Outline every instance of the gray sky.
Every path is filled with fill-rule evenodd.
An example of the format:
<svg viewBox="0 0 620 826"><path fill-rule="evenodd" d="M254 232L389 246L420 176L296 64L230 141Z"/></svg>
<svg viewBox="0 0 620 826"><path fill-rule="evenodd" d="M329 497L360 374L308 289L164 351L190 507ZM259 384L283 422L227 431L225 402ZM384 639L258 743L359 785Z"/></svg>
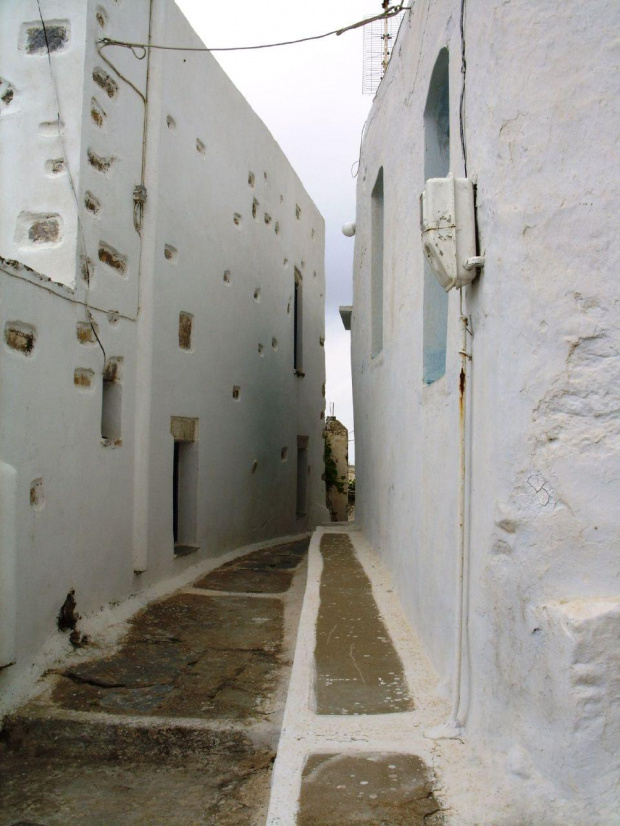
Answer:
<svg viewBox="0 0 620 826"><path fill-rule="evenodd" d="M341 232L342 223L355 219L355 182L350 169L358 159L361 131L370 107L371 97L362 96L362 33L360 29L340 36L298 45L249 52L215 53L215 57L275 137L324 217L326 224L326 353L328 414L333 401L336 415L351 432L353 428L349 350L351 334L344 331L338 312L338 305L351 303L353 239L345 238ZM175 0L207 46L251 45L299 38L344 27L369 15L381 13L380 0L314 0L310 2L238 0L234 3L216 3L211 0Z"/></svg>

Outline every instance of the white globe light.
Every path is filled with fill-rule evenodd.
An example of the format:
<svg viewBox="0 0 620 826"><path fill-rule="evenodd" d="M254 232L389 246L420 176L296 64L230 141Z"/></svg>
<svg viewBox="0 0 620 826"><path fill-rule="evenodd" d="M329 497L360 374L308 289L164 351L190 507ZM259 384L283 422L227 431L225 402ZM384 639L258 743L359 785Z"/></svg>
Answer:
<svg viewBox="0 0 620 826"><path fill-rule="evenodd" d="M351 237L355 236L356 230L356 226L355 222L348 222L343 225L342 230L343 234L347 237Z"/></svg>

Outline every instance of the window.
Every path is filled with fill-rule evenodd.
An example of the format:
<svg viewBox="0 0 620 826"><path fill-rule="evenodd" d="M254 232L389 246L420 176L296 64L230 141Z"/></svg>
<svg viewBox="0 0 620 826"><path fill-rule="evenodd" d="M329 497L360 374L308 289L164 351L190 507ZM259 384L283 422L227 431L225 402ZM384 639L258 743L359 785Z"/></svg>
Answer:
<svg viewBox="0 0 620 826"><path fill-rule="evenodd" d="M110 358L106 362L103 374L102 395L101 430L101 438L111 444L119 444L121 439L122 388L121 379L122 358Z"/></svg>
<svg viewBox="0 0 620 826"><path fill-rule="evenodd" d="M198 428L198 420L184 417L172 417L171 422L171 432L174 439L173 452L172 495L172 528L175 556L183 556L198 550L197 541L198 452L197 432Z"/></svg>
<svg viewBox="0 0 620 826"><path fill-rule="evenodd" d="M296 495L296 517L306 516L307 500L308 456L308 436L297 436L297 472Z"/></svg>
<svg viewBox="0 0 620 826"><path fill-rule="evenodd" d="M383 349L383 282L384 260L384 201L383 168L380 168L371 196L371 351L371 355L374 359Z"/></svg>
<svg viewBox="0 0 620 826"><path fill-rule="evenodd" d="M295 268L294 271L294 370L297 375L303 375L303 292L302 275L299 269Z"/></svg>
<svg viewBox="0 0 620 826"><path fill-rule="evenodd" d="M450 170L449 76L449 55L447 49L441 49L432 74L424 114L424 128L425 146L424 179L446 177ZM428 385L445 375L446 362L448 296L437 281L425 256L424 258L423 339L423 381Z"/></svg>

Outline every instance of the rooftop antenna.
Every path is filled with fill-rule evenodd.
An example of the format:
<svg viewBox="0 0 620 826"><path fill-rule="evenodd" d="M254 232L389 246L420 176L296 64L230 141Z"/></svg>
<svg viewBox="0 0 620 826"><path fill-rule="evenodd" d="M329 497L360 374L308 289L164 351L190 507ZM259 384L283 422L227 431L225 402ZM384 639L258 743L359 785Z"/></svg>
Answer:
<svg viewBox="0 0 620 826"><path fill-rule="evenodd" d="M404 8L402 12L389 18L377 20L364 26L363 84L362 85L362 93L366 95L374 95L378 88L387 68L392 52L392 47L397 35L399 27L404 15L408 8ZM386 11L389 5L389 0L382 0L381 7Z"/></svg>

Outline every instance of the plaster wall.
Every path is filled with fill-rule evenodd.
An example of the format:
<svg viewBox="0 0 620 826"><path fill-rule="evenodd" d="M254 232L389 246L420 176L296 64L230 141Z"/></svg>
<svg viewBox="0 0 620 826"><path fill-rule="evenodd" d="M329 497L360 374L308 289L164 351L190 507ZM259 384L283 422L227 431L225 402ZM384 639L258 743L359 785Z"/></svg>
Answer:
<svg viewBox="0 0 620 826"><path fill-rule="evenodd" d="M464 123L469 176L477 183L477 214L480 245L487 258L483 275L463 292L464 309L472 321L468 440L468 636L464 664L464 712L469 736L506 754L507 771L531 793L541 775L555 785L558 794L575 799L575 816L609 824L609 811L618 811L617 758L620 733L613 698L619 672L617 648L617 551L620 529L617 504L620 491L618 256L613 219L618 203L618 179L609 173L617 122L617 43L608 35L620 22L616 3L570 4L559 10L538 3L512 4L467 0L464 19L466 56ZM459 101L462 88L460 2L418 2L403 25L366 127L358 183L352 347L356 442L356 521L391 569L402 602L439 675L446 694L454 692L458 535L458 292L449 294L446 374L430 385L423 384L423 257L420 240L418 199L424 185L424 111L433 67L442 47L449 50L450 171L463 176L463 155L459 135ZM371 192L381 166L384 186L384 276L383 351L371 359L370 243Z"/></svg>
<svg viewBox="0 0 620 826"><path fill-rule="evenodd" d="M20 24L38 19L37 3L2 3L2 75L19 91L2 111L3 144L13 154L0 207L2 378L0 441L1 571L10 578L0 624L0 687L7 698L56 628L57 613L72 588L82 615L181 574L192 565L262 540L304 532L327 517L322 470L324 398L324 321L324 222L271 135L209 54L154 52L148 62L117 46L99 50L101 36L130 40L162 42L196 45L201 43L171 0L118 3L113 0L41 3L46 21L67 20L71 38L50 59L61 102L68 164L51 180L42 162L64 150L59 138L40 133L39 124L53 120L56 105L48 58L20 52ZM173 417L197 418L194 553L176 555L173 534ZM30 250L14 242L17 215L53 209L62 216L63 242ZM112 361L122 400L119 438L101 438L102 400ZM295 267L303 280L303 377L293 371L293 300ZM307 437L308 478L305 514L296 516L297 436ZM134 227L134 187L143 182L148 192L143 217ZM179 346L179 315L193 316L189 348Z"/></svg>

